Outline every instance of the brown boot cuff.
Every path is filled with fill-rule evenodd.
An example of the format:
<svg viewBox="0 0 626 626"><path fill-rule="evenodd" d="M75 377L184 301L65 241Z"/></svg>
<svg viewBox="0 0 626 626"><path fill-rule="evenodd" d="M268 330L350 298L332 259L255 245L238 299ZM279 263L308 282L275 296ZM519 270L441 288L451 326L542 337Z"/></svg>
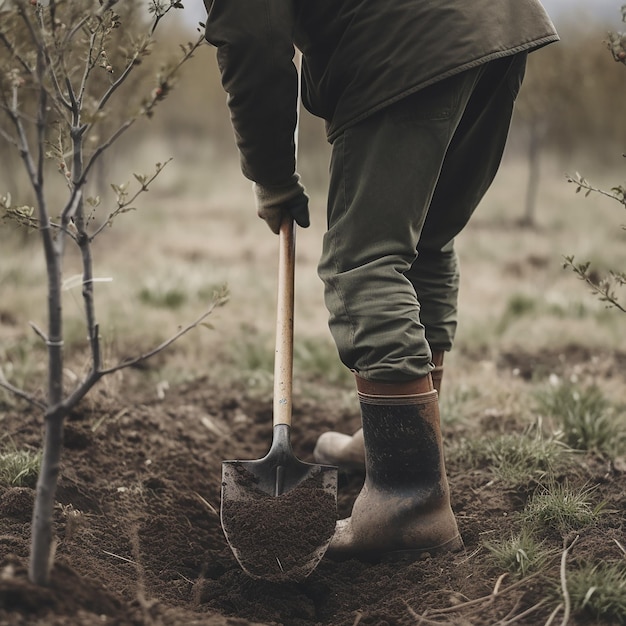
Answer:
<svg viewBox="0 0 626 626"><path fill-rule="evenodd" d="M356 383L358 392L370 396L405 396L422 394L430 392L434 389L433 382L430 373L425 376L409 381L399 383L377 382L364 379L355 374Z"/></svg>
<svg viewBox="0 0 626 626"><path fill-rule="evenodd" d="M438 407L438 396L437 391L433 389L432 391L418 394L406 395L372 395L361 392L358 392L358 399L361 404L384 406L399 406L418 405L424 407L431 405Z"/></svg>

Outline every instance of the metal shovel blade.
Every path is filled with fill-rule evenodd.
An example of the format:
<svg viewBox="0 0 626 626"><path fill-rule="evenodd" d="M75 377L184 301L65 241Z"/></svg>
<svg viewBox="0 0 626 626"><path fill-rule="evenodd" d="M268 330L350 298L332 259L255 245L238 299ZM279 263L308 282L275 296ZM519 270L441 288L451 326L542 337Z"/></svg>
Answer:
<svg viewBox="0 0 626 626"><path fill-rule="evenodd" d="M251 577L275 582L302 581L316 568L329 545L335 530L337 490L337 467L305 463L293 454L290 441L290 426L286 424L274 425L272 445L267 455L260 460L246 461L223 461L222 469L221 524L228 542L240 566Z"/></svg>

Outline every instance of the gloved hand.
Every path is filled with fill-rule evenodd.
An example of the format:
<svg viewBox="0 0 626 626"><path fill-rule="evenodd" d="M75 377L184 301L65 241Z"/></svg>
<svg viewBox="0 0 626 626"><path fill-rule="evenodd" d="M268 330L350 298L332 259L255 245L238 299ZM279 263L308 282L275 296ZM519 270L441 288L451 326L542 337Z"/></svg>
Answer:
<svg viewBox="0 0 626 626"><path fill-rule="evenodd" d="M309 227L310 221L308 203L309 199L302 185L298 174L294 174L291 180L286 185L267 187L254 183L254 189L256 197L257 212L259 216L266 221L273 233L278 234L285 211L290 214L298 225L304 228Z"/></svg>

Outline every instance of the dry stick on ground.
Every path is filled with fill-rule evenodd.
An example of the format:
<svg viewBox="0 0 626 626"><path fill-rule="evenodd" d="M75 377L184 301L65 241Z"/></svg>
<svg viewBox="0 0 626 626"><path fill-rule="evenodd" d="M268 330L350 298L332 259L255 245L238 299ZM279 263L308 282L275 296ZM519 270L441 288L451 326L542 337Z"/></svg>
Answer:
<svg viewBox="0 0 626 626"><path fill-rule="evenodd" d="M551 613L545 623L544 626L551 626L557 614L561 611L563 607L563 603L559 603Z"/></svg>
<svg viewBox="0 0 626 626"><path fill-rule="evenodd" d="M494 626L507 626L516 622L526 617L534 612L543 606L548 600L544 598L534 605L522 612L509 619L504 618L498 621ZM514 610L516 610L520 603L518 603ZM510 614L514 612L515 611L511 611Z"/></svg>
<svg viewBox="0 0 626 626"><path fill-rule="evenodd" d="M571 609L571 601L567 585L566 568L567 558L569 553L579 538L578 534L569 545L565 547L567 540L564 540L564 548L561 559L560 575L562 594L563 592L564 606L564 614L561 622L561 626L567 626L569 620Z"/></svg>
<svg viewBox="0 0 626 626"><path fill-rule="evenodd" d="M561 556L560 577L562 593L563 593L564 602L558 604L549 616L544 626L551 626L559 611L563 609L564 613L561 626L567 626L571 609L571 605L569 593L567 588L566 569L566 563L567 557L571 549L578 540L580 536L576 536L566 548L567 539L564 539L564 549Z"/></svg>
<svg viewBox="0 0 626 626"><path fill-rule="evenodd" d="M497 597L502 597L503 595L528 583L527 582L539 574L533 574L518 581L512 584L508 587L500 591L502 582L508 574L504 573L497 580L491 593L485 596L478 598L456 605L439 609L427 610L420 616L405 602L410 613L419 623L428 624L437 624L445 626L446 622L439 622L425 617L434 617L451 613L457 613L469 608L471 609L470 613L476 610L484 610L485 606L494 602Z"/></svg>

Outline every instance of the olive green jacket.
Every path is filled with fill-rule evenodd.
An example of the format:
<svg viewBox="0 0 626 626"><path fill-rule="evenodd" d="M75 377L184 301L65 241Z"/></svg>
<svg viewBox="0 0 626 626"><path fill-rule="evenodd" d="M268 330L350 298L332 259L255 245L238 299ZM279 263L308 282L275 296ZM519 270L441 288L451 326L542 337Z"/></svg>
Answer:
<svg viewBox="0 0 626 626"><path fill-rule="evenodd" d="M302 102L311 113L326 120L328 138L330 142L345 129L398 99L463 70L496 58L535 49L558 39L554 26L538 0L204 0L207 10L206 39L217 48L217 57L228 102L244 175L262 185L279 185L289 180L295 169L294 135L297 113L297 72L293 62L295 45L303 54L302 77Z"/></svg>

